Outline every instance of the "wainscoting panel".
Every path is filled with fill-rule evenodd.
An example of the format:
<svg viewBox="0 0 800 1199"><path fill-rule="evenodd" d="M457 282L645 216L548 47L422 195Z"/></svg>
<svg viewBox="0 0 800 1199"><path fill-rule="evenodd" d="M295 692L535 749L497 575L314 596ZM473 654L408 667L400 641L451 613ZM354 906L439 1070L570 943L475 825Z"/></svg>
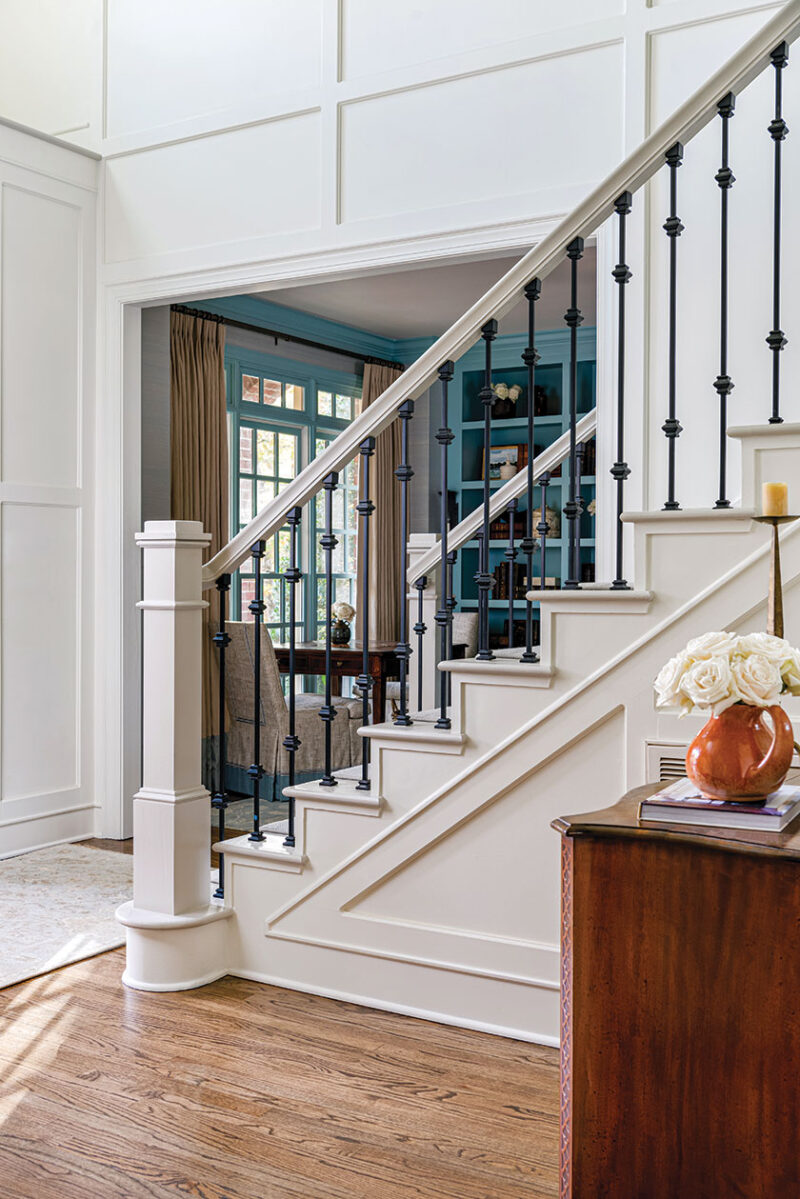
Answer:
<svg viewBox="0 0 800 1199"><path fill-rule="evenodd" d="M480 72L426 86L385 93L342 106L341 189L341 219L348 222L516 195L534 194L553 187L588 186L598 181L622 157L622 44L618 43L528 62L499 71ZM570 96L555 123L549 118L555 96ZM571 142L581 149L567 162L563 147ZM532 153L513 152L531 142Z"/></svg>

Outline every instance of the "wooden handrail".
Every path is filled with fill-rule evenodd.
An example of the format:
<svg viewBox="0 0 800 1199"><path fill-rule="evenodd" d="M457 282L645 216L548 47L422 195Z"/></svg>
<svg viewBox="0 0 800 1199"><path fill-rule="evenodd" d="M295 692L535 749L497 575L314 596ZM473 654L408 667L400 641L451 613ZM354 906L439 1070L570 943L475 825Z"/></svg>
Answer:
<svg viewBox="0 0 800 1199"><path fill-rule="evenodd" d="M553 231L523 257L396 380L314 460L272 500L203 567L203 588L210 587L221 574L232 572L245 560L253 543L271 535L284 525L291 508L304 505L318 492L328 474L339 472L354 458L365 437L377 435L393 421L401 404L422 394L433 381L440 364L457 358L477 340L481 328L489 318L499 319L520 299L524 285L535 277L544 278L563 261L567 246L574 238L590 236L611 213L616 199L625 191L635 192L663 165L665 152L677 142L687 143L716 115L718 102L730 92L738 95L769 63L769 53L782 41L793 42L800 33L800 0L791 0L616 168Z"/></svg>

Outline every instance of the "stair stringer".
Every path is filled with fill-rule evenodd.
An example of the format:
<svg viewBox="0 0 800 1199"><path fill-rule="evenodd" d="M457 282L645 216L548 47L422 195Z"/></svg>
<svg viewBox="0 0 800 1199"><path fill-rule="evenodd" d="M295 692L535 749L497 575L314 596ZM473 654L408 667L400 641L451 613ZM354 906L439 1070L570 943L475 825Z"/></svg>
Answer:
<svg viewBox="0 0 800 1199"><path fill-rule="evenodd" d="M233 973L551 1044L557 1038L558 940L557 843L548 826L552 816L611 803L624 789L644 781L644 737L658 729L651 680L664 661L692 636L707 629L737 625L764 611L767 546L760 547L584 681L387 827L307 889L275 908L268 893L256 886L237 898L237 919L250 927L248 960L233 966ZM402 903L387 911L387 889L427 859L427 871L446 875L448 851L459 831L474 821L501 815L504 805L515 802L526 823L509 840L507 854L481 856L481 841L475 836L474 869L462 879L461 912L447 895L426 924L404 913ZM549 929L538 928L535 938L476 930L462 912L470 910L477 877L502 891L510 875L527 867L536 879L538 901L531 906L530 927L535 928L539 908ZM800 616L800 540L793 525L783 538L786 608ZM569 791L540 784L556 763L569 780ZM509 926L518 931L518 912Z"/></svg>

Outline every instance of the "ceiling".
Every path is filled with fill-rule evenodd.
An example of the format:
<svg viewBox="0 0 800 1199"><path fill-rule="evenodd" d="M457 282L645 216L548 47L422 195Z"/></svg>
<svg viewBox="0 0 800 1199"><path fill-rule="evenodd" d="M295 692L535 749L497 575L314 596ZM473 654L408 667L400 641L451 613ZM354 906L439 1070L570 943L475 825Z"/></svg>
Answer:
<svg viewBox="0 0 800 1199"><path fill-rule="evenodd" d="M518 260L518 256L453 263L255 293L265 299L393 339L436 336L443 332ZM536 315L538 329L564 328L563 316L569 303L569 265L566 261L545 280ZM595 325L596 299L595 279L596 261L595 247L589 246L579 267L579 303L587 326ZM502 319L500 333L520 333L527 329L526 305L524 300Z"/></svg>

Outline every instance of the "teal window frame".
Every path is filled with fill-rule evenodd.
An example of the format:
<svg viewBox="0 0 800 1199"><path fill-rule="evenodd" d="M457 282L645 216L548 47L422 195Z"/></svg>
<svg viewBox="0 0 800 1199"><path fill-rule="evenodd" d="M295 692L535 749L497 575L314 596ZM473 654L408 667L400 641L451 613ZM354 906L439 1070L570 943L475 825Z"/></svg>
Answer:
<svg viewBox="0 0 800 1199"><path fill-rule="evenodd" d="M318 414L318 392L350 396L354 418L357 414L362 394L362 380L358 375L228 344L225 353L226 388L229 429L229 495L231 536L240 530L240 430L243 426L290 432L298 437L298 473L314 458L317 440L331 441L350 424L349 420ZM303 572L301 608L302 620L297 623L302 640L315 640L317 636L317 598L321 573L314 541L317 522L316 501L312 501L303 511L300 541L300 567ZM254 402L242 399L242 379L243 375L255 375L285 384L303 386L305 403L303 410ZM242 578L252 573L243 564L242 571L233 572L230 611L232 620L241 618ZM288 638L285 588L279 586L280 616L277 622L264 621L277 641ZM262 574L262 580L281 579L277 549L280 532L275 537L275 569Z"/></svg>

